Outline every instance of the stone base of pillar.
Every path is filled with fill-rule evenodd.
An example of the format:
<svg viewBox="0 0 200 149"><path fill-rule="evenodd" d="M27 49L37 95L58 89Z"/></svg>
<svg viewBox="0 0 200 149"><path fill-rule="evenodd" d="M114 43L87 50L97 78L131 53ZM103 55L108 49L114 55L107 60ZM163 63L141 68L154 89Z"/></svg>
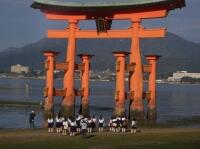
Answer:
<svg viewBox="0 0 200 149"><path fill-rule="evenodd" d="M115 110L114 115L117 116L122 117L120 116L125 116L125 109L124 108L120 108L119 110L119 108L115 108Z"/></svg>
<svg viewBox="0 0 200 149"><path fill-rule="evenodd" d="M130 112L130 119L131 121L134 117L138 122L139 123L144 123L144 119L145 121L144 116L144 111L135 109L131 109Z"/></svg>
<svg viewBox="0 0 200 149"><path fill-rule="evenodd" d="M63 105L61 107L61 112L62 116L69 118L68 117L74 118L75 116L75 105L69 105L71 106Z"/></svg>
<svg viewBox="0 0 200 149"><path fill-rule="evenodd" d="M80 112L78 113L80 113L86 117L90 116L89 115L89 105L87 104L81 104L80 107Z"/></svg>
<svg viewBox="0 0 200 149"><path fill-rule="evenodd" d="M153 109L151 108L152 109L148 108L147 115L147 121L150 123L155 123L157 118L157 115L156 108Z"/></svg>

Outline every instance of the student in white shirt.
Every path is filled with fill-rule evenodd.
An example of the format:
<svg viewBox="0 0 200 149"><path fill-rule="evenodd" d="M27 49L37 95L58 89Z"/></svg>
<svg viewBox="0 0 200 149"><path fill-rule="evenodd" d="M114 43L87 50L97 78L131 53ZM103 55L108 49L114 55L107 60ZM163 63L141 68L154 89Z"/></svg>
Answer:
<svg viewBox="0 0 200 149"><path fill-rule="evenodd" d="M47 118L48 126L48 132L51 133L53 132L54 121L52 116L49 116L48 120Z"/></svg>
<svg viewBox="0 0 200 149"><path fill-rule="evenodd" d="M90 117L89 116L88 120L87 124L88 122L88 128L87 126L88 132L89 133L93 132L92 131L92 118Z"/></svg>
<svg viewBox="0 0 200 149"><path fill-rule="evenodd" d="M121 118L122 120L122 133L125 133L127 128L128 122L127 123L127 118L125 116Z"/></svg>
<svg viewBox="0 0 200 149"><path fill-rule="evenodd" d="M81 127L81 131L82 137L86 137L87 129L87 123L85 119L83 117L80 122Z"/></svg>
<svg viewBox="0 0 200 149"><path fill-rule="evenodd" d="M66 117L63 122L63 135L67 135L68 126L68 122Z"/></svg>
<svg viewBox="0 0 200 149"><path fill-rule="evenodd" d="M131 122L131 133L136 133L137 131L137 122L135 118L133 118Z"/></svg>
<svg viewBox="0 0 200 149"><path fill-rule="evenodd" d="M100 114L100 117L98 121L99 121L99 132L103 132L104 123L104 119Z"/></svg>
<svg viewBox="0 0 200 149"><path fill-rule="evenodd" d="M70 127L70 136L75 136L76 127L77 125L76 124L76 120L74 119L72 119L70 125L71 129Z"/></svg>

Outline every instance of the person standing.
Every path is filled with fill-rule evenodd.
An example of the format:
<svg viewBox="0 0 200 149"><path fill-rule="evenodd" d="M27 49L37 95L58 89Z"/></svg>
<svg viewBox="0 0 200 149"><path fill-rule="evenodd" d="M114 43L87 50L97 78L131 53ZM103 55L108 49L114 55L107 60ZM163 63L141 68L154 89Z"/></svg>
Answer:
<svg viewBox="0 0 200 149"><path fill-rule="evenodd" d="M30 114L29 115L29 120L30 128L35 128L34 122L36 114L35 115L35 111L32 110Z"/></svg>
<svg viewBox="0 0 200 149"><path fill-rule="evenodd" d="M87 122L83 117L83 120L82 118L80 122L81 128L81 133L83 138L87 137L86 136L87 130Z"/></svg>
<svg viewBox="0 0 200 149"><path fill-rule="evenodd" d="M127 123L127 118L125 116L121 118L122 120L122 133L125 133L127 128L128 122Z"/></svg>
<svg viewBox="0 0 200 149"><path fill-rule="evenodd" d="M104 119L100 114L99 123L99 132L103 132L104 123Z"/></svg>
<svg viewBox="0 0 200 149"><path fill-rule="evenodd" d="M108 124L109 128L110 133L112 130L113 132L113 125L112 120L113 122L113 115L109 120Z"/></svg>
<svg viewBox="0 0 200 149"><path fill-rule="evenodd" d="M61 132L61 129L62 121L60 113L58 113L56 117L56 132L59 133Z"/></svg>
<svg viewBox="0 0 200 149"><path fill-rule="evenodd" d="M54 122L54 120L52 116L50 115L48 119L47 118L48 126L48 132L51 133L53 132Z"/></svg>
<svg viewBox="0 0 200 149"><path fill-rule="evenodd" d="M68 123L67 118L64 118L63 125L63 135L67 135L68 125Z"/></svg>
<svg viewBox="0 0 200 149"><path fill-rule="evenodd" d="M76 125L76 120L74 118L71 120L70 127L70 136L75 136L75 134L77 123Z"/></svg>
<svg viewBox="0 0 200 149"><path fill-rule="evenodd" d="M136 133L137 131L137 122L135 118L133 118L131 122L131 133Z"/></svg>
<svg viewBox="0 0 200 149"><path fill-rule="evenodd" d="M96 119L95 115L93 115L92 120L92 129L94 130L96 127L96 123L97 119Z"/></svg>
<svg viewBox="0 0 200 149"><path fill-rule="evenodd" d="M81 130L81 127L80 122L82 118L82 114L81 116L80 114L76 116L77 130L76 130L79 134Z"/></svg>
<svg viewBox="0 0 200 149"><path fill-rule="evenodd" d="M92 118L90 116L88 119L88 126L87 130L88 128L88 133L91 133L92 131Z"/></svg>

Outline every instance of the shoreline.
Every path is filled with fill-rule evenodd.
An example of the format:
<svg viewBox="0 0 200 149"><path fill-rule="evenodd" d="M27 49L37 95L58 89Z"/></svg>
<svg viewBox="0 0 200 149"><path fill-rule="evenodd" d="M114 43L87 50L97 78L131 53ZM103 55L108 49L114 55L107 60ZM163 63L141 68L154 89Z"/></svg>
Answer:
<svg viewBox="0 0 200 149"><path fill-rule="evenodd" d="M156 84L170 84L175 85L173 84L178 85L200 85L200 82L195 82L197 83L191 82L193 83L187 82L174 82L162 80L156 80ZM24 80L22 79L38 80L45 80L45 78L41 77L17 77L7 76L5 77L0 77L0 79L20 79ZM103 80L97 79L90 79L89 81L93 82L97 81L102 82L115 82L115 80L105 80L101 79ZM64 78L55 78L55 80L61 80ZM75 81L79 81L81 79L75 79ZM145 83L149 82L147 81L149 80L144 80Z"/></svg>

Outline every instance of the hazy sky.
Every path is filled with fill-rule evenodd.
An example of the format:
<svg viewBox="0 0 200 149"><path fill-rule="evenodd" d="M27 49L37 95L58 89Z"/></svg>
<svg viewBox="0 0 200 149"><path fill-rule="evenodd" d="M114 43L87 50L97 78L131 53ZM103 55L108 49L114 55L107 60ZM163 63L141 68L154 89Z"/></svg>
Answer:
<svg viewBox="0 0 200 149"><path fill-rule="evenodd" d="M32 0L0 0L0 50L10 47L20 47L26 44L37 41L46 36L46 32L47 28L57 28L62 29L65 23L62 22L60 23L49 21L47 21L39 10L35 10L30 8L30 4L34 1ZM167 18L163 19L153 20L144 21L143 25L147 28L150 27L167 27L168 31L176 34L188 40L200 43L200 0L186 0L186 6L182 9L178 9L170 12ZM126 27L129 24L126 22L114 22L113 26L116 28L120 26ZM80 27L84 28L89 26L94 28L94 24L86 22L86 23L82 22Z"/></svg>

